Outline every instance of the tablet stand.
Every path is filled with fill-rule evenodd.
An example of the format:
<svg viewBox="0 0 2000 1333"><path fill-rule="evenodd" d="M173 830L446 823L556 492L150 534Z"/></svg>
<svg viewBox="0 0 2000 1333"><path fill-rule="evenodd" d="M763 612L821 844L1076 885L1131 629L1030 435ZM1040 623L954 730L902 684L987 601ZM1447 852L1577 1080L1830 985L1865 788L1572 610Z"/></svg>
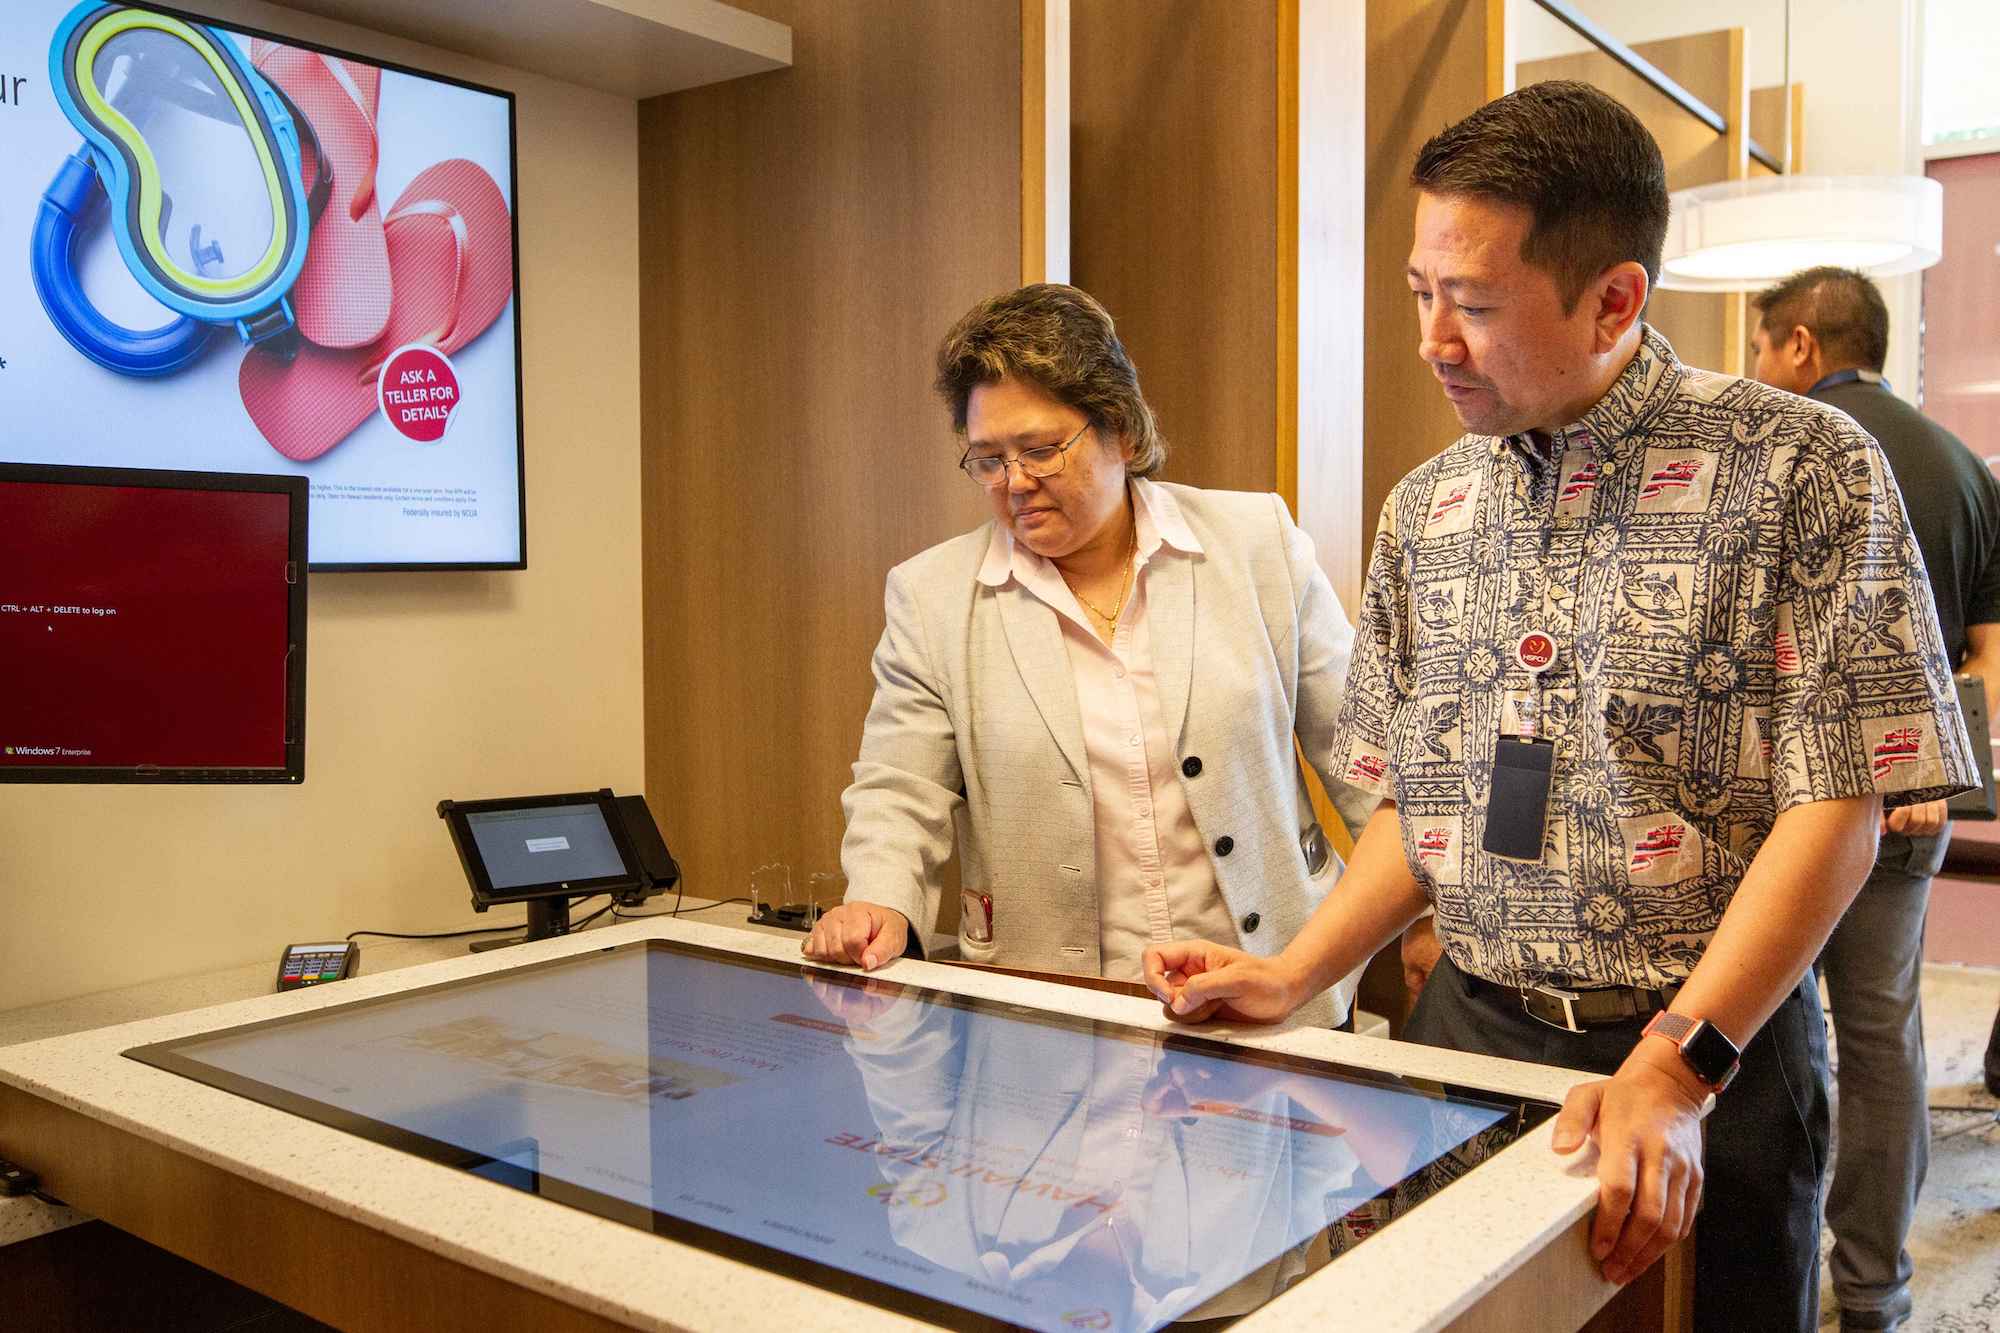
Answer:
<svg viewBox="0 0 2000 1333"><path fill-rule="evenodd" d="M517 944L565 935L570 932L570 898L543 898L527 901L527 930L524 935L508 938L473 942L469 947L471 952L484 952Z"/></svg>

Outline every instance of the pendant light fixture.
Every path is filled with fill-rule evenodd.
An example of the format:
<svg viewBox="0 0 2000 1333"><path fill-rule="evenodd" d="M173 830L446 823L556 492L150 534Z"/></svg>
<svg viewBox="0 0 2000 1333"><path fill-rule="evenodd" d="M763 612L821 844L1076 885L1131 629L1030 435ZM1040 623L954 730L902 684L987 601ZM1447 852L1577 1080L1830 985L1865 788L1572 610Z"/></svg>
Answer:
<svg viewBox="0 0 2000 1333"><path fill-rule="evenodd" d="M1672 291L1759 291L1808 266L1835 265L1882 277L1913 272L1937 263L1942 255L1943 197L1941 184L1924 176L1795 176L1791 174L1790 0L1786 0L1783 99L1785 109L1783 175L1722 182L1674 191L1659 286Z"/></svg>

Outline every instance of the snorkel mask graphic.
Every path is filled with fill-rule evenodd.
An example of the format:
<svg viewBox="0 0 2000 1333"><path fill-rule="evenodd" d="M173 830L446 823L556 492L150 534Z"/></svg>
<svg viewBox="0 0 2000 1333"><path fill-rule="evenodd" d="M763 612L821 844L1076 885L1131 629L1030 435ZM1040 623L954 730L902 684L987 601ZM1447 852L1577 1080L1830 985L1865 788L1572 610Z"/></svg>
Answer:
<svg viewBox="0 0 2000 1333"><path fill-rule="evenodd" d="M63 164L42 197L30 255L36 290L53 324L80 353L112 371L137 376L171 375L193 361L219 327L233 326L243 343L289 359L298 340L288 295L305 261L311 224L330 184L328 168L304 119L221 33L162 13L101 0L82 0L55 30L50 53L51 86L66 116L86 140ZM133 331L105 316L84 291L76 269L78 247L102 209L131 276L178 317L155 330ZM316 166L314 197L305 191L301 133Z"/></svg>

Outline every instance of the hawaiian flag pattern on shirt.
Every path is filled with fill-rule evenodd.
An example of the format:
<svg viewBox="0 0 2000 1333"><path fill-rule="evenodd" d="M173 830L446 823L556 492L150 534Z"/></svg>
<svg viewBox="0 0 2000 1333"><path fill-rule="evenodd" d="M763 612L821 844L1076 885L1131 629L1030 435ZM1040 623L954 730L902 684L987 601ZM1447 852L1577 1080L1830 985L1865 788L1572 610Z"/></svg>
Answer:
<svg viewBox="0 0 2000 1333"><path fill-rule="evenodd" d="M1423 831L1417 838L1417 858L1429 866L1443 863L1450 848L1451 830L1445 827L1437 827Z"/></svg>
<svg viewBox="0 0 2000 1333"><path fill-rule="evenodd" d="M1652 472L1641 489L1638 497L1642 502L1658 498L1671 490L1687 490L1699 476L1703 465L1702 459L1680 459L1668 463Z"/></svg>
<svg viewBox="0 0 2000 1333"><path fill-rule="evenodd" d="M1452 485L1437 502L1431 513L1431 521L1436 522L1456 514L1470 499L1471 484L1468 480Z"/></svg>
<svg viewBox="0 0 2000 1333"><path fill-rule="evenodd" d="M1686 826L1676 821L1659 825L1647 831L1633 846L1630 869L1634 871L1644 870L1660 859L1679 852L1687 832Z"/></svg>
<svg viewBox="0 0 2000 1333"><path fill-rule="evenodd" d="M1801 662L1793 632L1787 629L1779 629L1774 636L1774 660L1777 671L1786 674L1797 674L1801 667Z"/></svg>
<svg viewBox="0 0 2000 1333"><path fill-rule="evenodd" d="M1599 466L1595 459L1586 462L1570 475L1563 485L1559 495L1559 501L1566 502L1577 500L1587 495L1597 487L1600 475Z"/></svg>
<svg viewBox="0 0 2000 1333"><path fill-rule="evenodd" d="M1346 780L1352 783L1378 783L1385 780L1387 772L1387 761L1382 755L1362 753L1353 757L1346 772Z"/></svg>
<svg viewBox="0 0 2000 1333"><path fill-rule="evenodd" d="M1913 764L1921 757L1922 727L1912 725L1889 730L1875 746L1873 753L1873 774L1878 781L1887 777L1900 765Z"/></svg>

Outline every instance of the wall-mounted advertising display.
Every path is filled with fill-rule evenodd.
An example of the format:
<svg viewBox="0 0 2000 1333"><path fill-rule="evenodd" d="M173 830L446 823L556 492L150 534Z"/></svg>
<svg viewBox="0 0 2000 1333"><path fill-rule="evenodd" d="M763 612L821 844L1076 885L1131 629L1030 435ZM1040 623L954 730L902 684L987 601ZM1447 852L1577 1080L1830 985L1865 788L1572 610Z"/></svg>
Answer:
<svg viewBox="0 0 2000 1333"><path fill-rule="evenodd" d="M0 310L0 461L299 474L309 479L314 568L518 568L525 564L518 338L513 102L510 95L216 23L179 9L88 0L9 0L0 18Z"/></svg>

